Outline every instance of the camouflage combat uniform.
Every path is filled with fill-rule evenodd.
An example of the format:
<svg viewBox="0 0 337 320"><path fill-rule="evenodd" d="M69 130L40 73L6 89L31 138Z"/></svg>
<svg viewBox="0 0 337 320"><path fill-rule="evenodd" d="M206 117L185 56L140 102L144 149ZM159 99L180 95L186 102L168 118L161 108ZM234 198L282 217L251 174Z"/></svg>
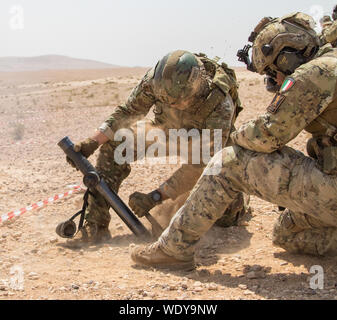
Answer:
<svg viewBox="0 0 337 320"><path fill-rule="evenodd" d="M100 131L111 139L100 148L96 167L111 188L117 192L123 180L130 174L131 168L129 164L119 165L114 161L114 153L120 142L114 142L114 135L119 128L134 128L130 125L144 118L148 113L150 109L154 104L154 120L148 120L143 121L146 131L155 128L163 129L167 134L169 129L179 129L183 128L187 130L194 129L222 129L223 146L229 144L229 134L234 131L234 122L241 109L241 105L238 95L236 78L235 73L224 64L220 65L203 55L197 55L202 62L206 71L208 87L206 96L201 93L198 102L183 110L175 109L166 98L165 94L161 95L160 88L155 88L154 82L155 68L150 70L133 90L125 105L119 106L111 116L100 126ZM184 164L159 188L173 200L180 195L192 189L206 166L202 165ZM96 193L94 198L89 196L89 206L86 212L86 220L104 227L109 225L110 219L109 208L102 196ZM237 201L236 208L232 208L230 213L225 216L229 222L233 223L237 214L243 207L243 201ZM172 54L182 54L178 51ZM238 198L243 199L242 195Z"/></svg>
<svg viewBox="0 0 337 320"><path fill-rule="evenodd" d="M336 48L337 46L337 21L333 21L331 24L327 24L323 29L320 37L321 39L322 44L324 45L328 43L331 43L332 46Z"/></svg>
<svg viewBox="0 0 337 320"><path fill-rule="evenodd" d="M270 202L288 208L280 217L274 228L274 244L292 252L319 255L337 255L337 104L337 51L328 44L320 49L313 60L301 66L287 79L277 98L270 106L265 114L247 123L230 135L236 145L225 148L210 161L205 171L222 162L221 174L211 176L203 173L183 207L174 216L169 227L159 239L160 248L165 253L183 261L189 261L194 254L195 245L201 237L222 214L222 209L228 207L240 191L252 195ZM304 129L311 133L316 141L317 160L309 157L285 145L299 134Z"/></svg>

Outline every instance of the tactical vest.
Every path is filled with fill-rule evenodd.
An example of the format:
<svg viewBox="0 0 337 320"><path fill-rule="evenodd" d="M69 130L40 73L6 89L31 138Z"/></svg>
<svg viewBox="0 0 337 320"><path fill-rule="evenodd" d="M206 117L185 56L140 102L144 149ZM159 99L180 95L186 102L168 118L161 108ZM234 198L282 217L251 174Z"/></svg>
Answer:
<svg viewBox="0 0 337 320"><path fill-rule="evenodd" d="M227 94L230 94L236 108L236 117L242 109L238 94L238 89L235 72L224 63L221 66L214 61L208 58L203 54L196 54L201 60L205 67L207 75L210 80L210 91L207 97L203 99L199 102L187 109L183 110L174 109L168 104L157 101L154 110L155 118L155 122L163 126L168 129L176 129L185 128L186 130L195 129L204 129L206 120L210 114L214 111L215 107L222 102Z"/></svg>

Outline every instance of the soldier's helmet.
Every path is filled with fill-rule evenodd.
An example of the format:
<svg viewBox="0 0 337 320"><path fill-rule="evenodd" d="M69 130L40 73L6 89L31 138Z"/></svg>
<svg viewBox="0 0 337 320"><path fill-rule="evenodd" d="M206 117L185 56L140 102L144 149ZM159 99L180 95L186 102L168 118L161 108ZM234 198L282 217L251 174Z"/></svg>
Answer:
<svg viewBox="0 0 337 320"><path fill-rule="evenodd" d="M322 27L323 28L324 28L328 27L332 25L332 21L330 16L326 15L324 16L320 19L320 23Z"/></svg>
<svg viewBox="0 0 337 320"><path fill-rule="evenodd" d="M156 97L178 109L185 109L190 105L185 103L187 101L191 102L204 94L208 87L206 77L206 72L204 66L199 57L189 52L181 50L177 50L168 54L159 61L155 69L153 81L153 86Z"/></svg>
<svg viewBox="0 0 337 320"><path fill-rule="evenodd" d="M337 20L337 6L336 4L333 10L332 16L333 20Z"/></svg>
<svg viewBox="0 0 337 320"><path fill-rule="evenodd" d="M267 74L276 77L276 71L280 72L286 75L290 75L301 65L311 60L316 54L319 47L319 38L314 29L315 23L312 17L303 13L298 12L279 18L264 18L257 26L252 34L253 47L252 58L253 65L256 71L261 74Z"/></svg>

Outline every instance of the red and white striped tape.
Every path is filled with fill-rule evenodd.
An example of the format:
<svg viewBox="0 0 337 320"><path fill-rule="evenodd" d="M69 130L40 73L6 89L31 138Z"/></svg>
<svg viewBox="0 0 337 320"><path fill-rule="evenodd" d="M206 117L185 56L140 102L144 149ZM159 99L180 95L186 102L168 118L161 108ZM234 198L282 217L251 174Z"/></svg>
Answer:
<svg viewBox="0 0 337 320"><path fill-rule="evenodd" d="M2 126L6 125L10 125L19 123L23 124L24 122L31 121L38 121L42 120L43 121L47 121L42 117L30 117L32 118L19 119L13 120L9 119L6 121L0 121L0 125Z"/></svg>
<svg viewBox="0 0 337 320"><path fill-rule="evenodd" d="M6 214L0 216L0 224L5 221L10 220L14 218L22 215L27 212L35 210L46 206L49 204L73 194L78 192L82 190L83 189L81 186L77 185L76 186L72 186L71 190L62 194L55 195L54 197L51 197L43 201L38 202L24 208L14 211L12 211Z"/></svg>

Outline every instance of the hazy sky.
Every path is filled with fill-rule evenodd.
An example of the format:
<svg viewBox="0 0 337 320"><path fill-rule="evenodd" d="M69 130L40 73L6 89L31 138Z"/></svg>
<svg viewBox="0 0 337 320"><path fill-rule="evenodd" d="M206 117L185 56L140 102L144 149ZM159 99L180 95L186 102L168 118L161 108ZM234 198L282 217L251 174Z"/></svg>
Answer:
<svg viewBox="0 0 337 320"><path fill-rule="evenodd" d="M324 14L330 14L337 0L284 0L280 1L270 0L241 1L211 0L75 0L0 0L0 56L32 56L48 54L58 54L81 58L92 59L125 66L150 66L169 51L180 49L206 53L211 57L218 56L231 65L238 65L235 52L246 43L251 31L263 16L279 16L296 11L308 12L317 20Z"/></svg>

